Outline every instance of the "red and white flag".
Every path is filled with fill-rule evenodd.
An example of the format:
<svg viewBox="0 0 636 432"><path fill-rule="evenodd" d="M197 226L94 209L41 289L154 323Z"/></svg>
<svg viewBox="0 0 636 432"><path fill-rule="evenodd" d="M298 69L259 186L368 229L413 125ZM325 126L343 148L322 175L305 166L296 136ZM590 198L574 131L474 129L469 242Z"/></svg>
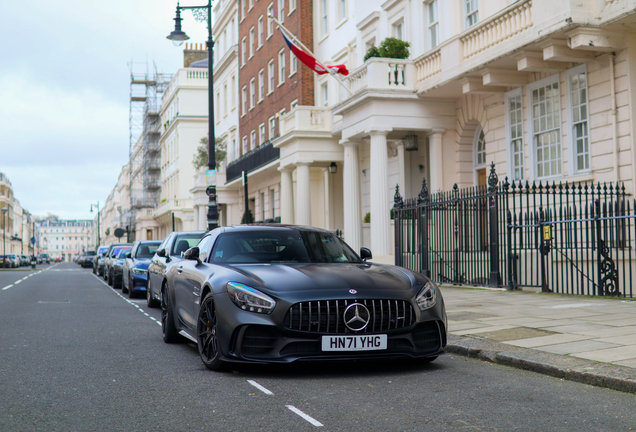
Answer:
<svg viewBox="0 0 636 432"><path fill-rule="evenodd" d="M289 48L300 61L320 75L329 73L328 69L333 72L338 73L342 75L347 76L349 73L345 65L336 65L324 66L319 62L310 54L304 51L295 44L290 41L281 28L281 32Z"/></svg>

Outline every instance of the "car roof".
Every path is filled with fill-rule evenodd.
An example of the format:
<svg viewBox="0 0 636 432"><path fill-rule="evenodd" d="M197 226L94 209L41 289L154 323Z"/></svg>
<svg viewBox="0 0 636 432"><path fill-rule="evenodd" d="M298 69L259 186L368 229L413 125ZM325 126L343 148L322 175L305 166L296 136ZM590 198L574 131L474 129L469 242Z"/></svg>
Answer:
<svg viewBox="0 0 636 432"><path fill-rule="evenodd" d="M257 231L278 230L285 229L304 232L319 232L333 234L332 232L324 229L309 226L285 224L267 223L260 224L247 224L224 227L220 227L222 232L229 233L234 232Z"/></svg>

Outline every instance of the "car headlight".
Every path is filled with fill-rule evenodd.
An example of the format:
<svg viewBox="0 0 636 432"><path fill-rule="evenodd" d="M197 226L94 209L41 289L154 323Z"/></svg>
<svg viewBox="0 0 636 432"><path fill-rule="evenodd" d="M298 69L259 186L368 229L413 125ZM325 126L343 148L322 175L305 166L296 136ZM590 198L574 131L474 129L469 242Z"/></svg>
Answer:
<svg viewBox="0 0 636 432"><path fill-rule="evenodd" d="M272 312L276 304L276 301L267 295L255 289L243 284L234 282L227 282L227 291L230 298L235 305L240 308L247 311L264 314L268 314Z"/></svg>
<svg viewBox="0 0 636 432"><path fill-rule="evenodd" d="M433 307L436 303L436 289L432 282L428 281L423 287L418 294L415 299L415 300L420 311L424 311Z"/></svg>
<svg viewBox="0 0 636 432"><path fill-rule="evenodd" d="M141 275L149 273L148 272L148 270L144 269L135 268L131 268L133 269L131 270L133 274Z"/></svg>

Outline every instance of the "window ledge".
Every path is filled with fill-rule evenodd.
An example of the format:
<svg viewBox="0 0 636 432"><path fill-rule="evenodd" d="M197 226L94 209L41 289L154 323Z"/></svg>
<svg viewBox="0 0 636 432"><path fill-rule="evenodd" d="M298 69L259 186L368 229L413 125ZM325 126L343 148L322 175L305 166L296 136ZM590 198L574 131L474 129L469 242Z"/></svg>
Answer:
<svg viewBox="0 0 636 432"><path fill-rule="evenodd" d="M337 29L347 22L348 21L348 17L347 19L346 17L341 20L341 21L337 23L335 28Z"/></svg>
<svg viewBox="0 0 636 432"><path fill-rule="evenodd" d="M582 182L587 182L594 181L594 177L595 177L593 172L579 172L567 178L567 181L572 183L577 182L575 183Z"/></svg>

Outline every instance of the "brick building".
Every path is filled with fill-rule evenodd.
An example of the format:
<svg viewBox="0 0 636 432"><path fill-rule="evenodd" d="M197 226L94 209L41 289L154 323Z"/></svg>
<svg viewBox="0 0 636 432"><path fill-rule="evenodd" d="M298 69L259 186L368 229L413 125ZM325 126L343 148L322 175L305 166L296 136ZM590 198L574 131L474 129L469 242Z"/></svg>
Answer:
<svg viewBox="0 0 636 432"><path fill-rule="evenodd" d="M242 155L271 140L279 134L278 121L281 115L298 105L313 105L314 95L314 81L313 72L307 68L302 68L295 56L290 52L276 24L266 16L271 13L292 32L308 47L313 47L312 2L308 0L275 0L271 2L254 0L239 0L239 56L240 118L239 123L240 139L239 148Z"/></svg>

